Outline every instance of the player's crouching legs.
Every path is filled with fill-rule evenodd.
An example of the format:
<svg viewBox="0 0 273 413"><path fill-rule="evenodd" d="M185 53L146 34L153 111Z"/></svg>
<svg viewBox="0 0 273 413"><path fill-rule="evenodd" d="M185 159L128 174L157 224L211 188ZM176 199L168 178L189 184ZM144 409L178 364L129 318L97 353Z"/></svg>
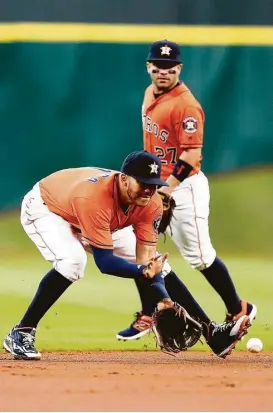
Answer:
<svg viewBox="0 0 273 413"><path fill-rule="evenodd" d="M74 246L73 250L69 256L60 258L55 260L53 265L56 270L71 282L75 282L79 279L84 277L84 273L87 262L87 256L85 251L79 242L78 248Z"/></svg>
<svg viewBox="0 0 273 413"><path fill-rule="evenodd" d="M36 184L32 190L24 197L21 210L21 223L26 233L39 250L43 257L53 265L54 269L70 281L73 282L83 277L87 259L86 253L83 246L78 238L76 233L72 231L71 225L61 217L51 212L41 197L39 184Z"/></svg>

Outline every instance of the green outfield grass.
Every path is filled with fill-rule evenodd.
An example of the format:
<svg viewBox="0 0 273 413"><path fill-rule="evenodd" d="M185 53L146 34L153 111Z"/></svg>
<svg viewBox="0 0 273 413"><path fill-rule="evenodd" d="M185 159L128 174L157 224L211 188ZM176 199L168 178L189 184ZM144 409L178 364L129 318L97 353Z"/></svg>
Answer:
<svg viewBox="0 0 273 413"><path fill-rule="evenodd" d="M113 349L117 350L132 349L155 349L152 337L147 337L142 340L130 343L123 343L116 341L115 334L118 330L128 325L132 318L132 313L140 308L133 281L104 275L98 272L90 258L85 278L71 286L58 303L50 310L41 323L38 331L37 346L42 349L55 350L64 349L68 350ZM249 336L262 338L266 350L273 350L273 322L272 318L273 310L272 299L273 283L272 270L273 260L245 259L228 259L227 262L242 296L257 304L259 311L258 316L250 332ZM40 278L49 268L47 264L35 258L33 262L28 259L6 264L1 263L1 281L0 306L1 314L0 337L4 337L10 328L20 319L37 287ZM172 265L183 278L200 303L212 318L219 322L224 316L224 308L219 298L198 272L190 269L176 254L171 261ZM197 345L196 349L207 349L207 346ZM244 350L244 342L237 347Z"/></svg>
<svg viewBox="0 0 273 413"><path fill-rule="evenodd" d="M240 294L258 306L258 315L247 337L260 337L264 343L264 350L273 350L273 289L272 218L271 213L273 202L272 170L219 177L211 179L212 204L212 237L219 256L224 258L233 276ZM125 327L131 322L133 313L139 309L139 301L133 281L99 274L90 256L85 278L71 286L61 299L49 312L42 321L39 327L37 337L37 347L42 350L82 350L109 349L113 350L154 349L155 345L151 336L129 343L118 342L115 338L116 332ZM0 339L4 337L8 331L22 316L42 277L51 267L45 262L21 228L19 222L19 210L12 213L2 214L0 222L0 268L1 272L0 285ZM223 320L225 311L222 302L200 273L189 268L170 241L165 244L161 239L160 246L161 252L170 251L170 263L211 317L217 321ZM199 344L194 349L208 350L208 346ZM245 340L236 347L240 350L245 349ZM229 197L237 208L230 206Z"/></svg>

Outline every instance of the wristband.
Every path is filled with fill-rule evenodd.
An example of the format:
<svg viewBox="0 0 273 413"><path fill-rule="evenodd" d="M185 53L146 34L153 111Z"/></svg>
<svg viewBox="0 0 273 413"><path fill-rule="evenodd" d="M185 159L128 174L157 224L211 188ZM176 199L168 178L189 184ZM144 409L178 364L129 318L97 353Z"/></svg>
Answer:
<svg viewBox="0 0 273 413"><path fill-rule="evenodd" d="M175 178L181 182L183 182L189 175L194 168L193 167L193 166L184 161L180 159L179 158L173 170L172 174Z"/></svg>

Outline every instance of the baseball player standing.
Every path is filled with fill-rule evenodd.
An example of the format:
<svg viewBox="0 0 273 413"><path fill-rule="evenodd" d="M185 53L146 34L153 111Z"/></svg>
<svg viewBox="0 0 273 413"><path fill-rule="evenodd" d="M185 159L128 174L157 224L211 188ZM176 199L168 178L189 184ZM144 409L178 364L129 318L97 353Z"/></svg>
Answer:
<svg viewBox="0 0 273 413"><path fill-rule="evenodd" d="M251 322L255 317L257 312L256 306L240 299L227 268L217 255L210 238L209 231L209 210L210 194L208 181L201 168L204 121L205 117L201 106L184 82L179 79L182 67L179 44L166 40L154 42L150 49L146 64L148 73L151 79L151 85L145 90L142 112L144 148L159 157L162 163L162 178L166 180L169 186L160 188L160 194L164 205L168 206L170 197L174 198L176 205L171 223L167 231L186 261L195 269L199 270L210 284L220 296L226 306L227 312L226 321L237 320L243 315L248 315ZM151 312L149 308L149 295L147 291L139 288L136 282L143 307L141 312L136 313L136 319L129 328L121 331L117 334L117 338L127 340L137 338L149 331L151 324ZM180 282L171 271L164 281L169 292L172 297L170 287L176 296L182 287ZM184 301L183 305L187 308Z"/></svg>

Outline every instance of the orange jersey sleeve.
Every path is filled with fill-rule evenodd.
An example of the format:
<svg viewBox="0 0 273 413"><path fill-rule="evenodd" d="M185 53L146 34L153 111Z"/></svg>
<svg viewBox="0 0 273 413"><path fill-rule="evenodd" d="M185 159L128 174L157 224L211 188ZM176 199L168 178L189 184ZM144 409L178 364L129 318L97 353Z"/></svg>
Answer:
<svg viewBox="0 0 273 413"><path fill-rule="evenodd" d="M198 148L203 146L204 122L204 114L202 108L188 106L183 109L180 112L176 117L175 121L177 130L177 135L181 148Z"/></svg>
<svg viewBox="0 0 273 413"><path fill-rule="evenodd" d="M72 206L74 213L78 220L81 230L82 234L90 244L98 248L109 249L113 249L113 245L111 232L110 225L111 217L111 213L110 209L102 209L102 204L97 197L94 200L78 197L73 199Z"/></svg>
<svg viewBox="0 0 273 413"><path fill-rule="evenodd" d="M138 222L133 225L135 234L137 239L137 242L141 244L152 246L156 245L158 238L158 229L162 216L163 212L163 208L162 201L159 195L157 194L153 197L153 201L150 202L149 206L145 208L143 212L139 217Z"/></svg>

